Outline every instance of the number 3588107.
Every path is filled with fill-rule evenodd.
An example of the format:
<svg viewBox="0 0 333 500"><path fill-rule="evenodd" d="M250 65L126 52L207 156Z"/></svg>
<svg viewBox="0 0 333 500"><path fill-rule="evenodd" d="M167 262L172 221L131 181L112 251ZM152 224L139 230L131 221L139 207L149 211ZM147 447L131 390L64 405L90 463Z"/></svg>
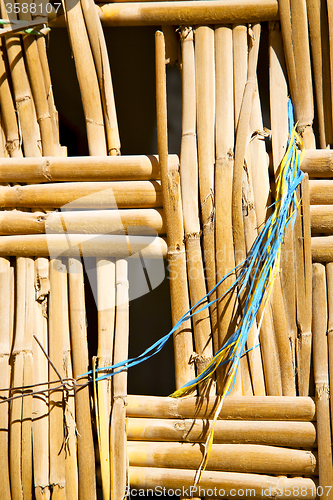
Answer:
<svg viewBox="0 0 333 500"><path fill-rule="evenodd" d="M5 5L7 14L17 13L15 14L25 13L45 15L46 13L50 14L53 10L57 13L62 3L53 3L55 4L47 3L46 4L40 3L41 4L35 3L6 3Z"/></svg>

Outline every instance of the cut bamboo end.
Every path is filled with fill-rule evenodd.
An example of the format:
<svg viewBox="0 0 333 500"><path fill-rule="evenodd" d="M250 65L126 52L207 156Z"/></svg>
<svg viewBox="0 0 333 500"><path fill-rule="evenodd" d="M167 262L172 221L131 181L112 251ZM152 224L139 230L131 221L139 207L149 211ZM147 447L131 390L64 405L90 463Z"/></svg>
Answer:
<svg viewBox="0 0 333 500"><path fill-rule="evenodd" d="M291 397L269 396L258 397L234 396L227 396L224 401L219 419L271 420L282 420L311 421L315 419L315 404L312 398L306 397ZM127 399L128 404L127 409L127 415L134 417L169 418L204 418L213 419L218 401L215 397L204 398L198 397L183 398L177 399L164 397L148 396L140 396L130 395Z"/></svg>

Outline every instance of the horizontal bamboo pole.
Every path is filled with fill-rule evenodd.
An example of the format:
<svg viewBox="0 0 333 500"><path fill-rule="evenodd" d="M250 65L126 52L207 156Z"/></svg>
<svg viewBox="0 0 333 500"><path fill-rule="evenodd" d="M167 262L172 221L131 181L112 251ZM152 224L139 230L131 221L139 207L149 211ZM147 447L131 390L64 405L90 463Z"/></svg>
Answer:
<svg viewBox="0 0 333 500"><path fill-rule="evenodd" d="M328 262L333 262L333 236L318 236L311 238L311 244L312 258L313 262L319 262L323 263Z"/></svg>
<svg viewBox="0 0 333 500"><path fill-rule="evenodd" d="M22 158L1 158L0 165L0 182L23 182L32 183L70 181L95 181L130 180L152 180L160 178L159 165L158 157L153 155L146 156L142 155L134 155L132 156L106 156L58 157ZM169 167L171 170L178 169L179 159L177 155L169 155Z"/></svg>
<svg viewBox="0 0 333 500"><path fill-rule="evenodd" d="M106 257L125 258L130 256L134 257L157 258L166 258L167 252L167 245L165 240L159 237L139 236L107 235L98 235L94 236L83 234L66 234L59 235L54 234L44 235L3 236L0 240L0 256L36 256L40 257L79 256L83 255L84 257L93 256Z"/></svg>
<svg viewBox="0 0 333 500"><path fill-rule="evenodd" d="M168 24L183 25L231 23L251 23L278 19L278 5L276 0L246 0L231 0L223 1L218 0L214 1L197 1L189 6L188 1L162 2L109 4L101 7L101 19L104 26L137 25L160 25Z"/></svg>
<svg viewBox="0 0 333 500"><path fill-rule="evenodd" d="M309 174L309 176L320 177L324 178L333 176L333 151L329 149L311 149L305 150L305 154L301 164L301 169Z"/></svg>
<svg viewBox="0 0 333 500"><path fill-rule="evenodd" d="M5 207L49 207L58 208L66 206L65 209L88 208L143 208L162 207L162 202L161 187L159 183L154 181L120 181L118 182L102 182L84 183L76 182L68 183L46 184L6 187L0 185L0 206Z"/></svg>
<svg viewBox="0 0 333 500"><path fill-rule="evenodd" d="M312 479L308 478L298 478L274 477L265 475L234 473L214 471L204 471L201 478L199 485L193 487L195 471L181 469L137 467L129 467L130 486L137 494L140 489L145 490L152 489L161 494L164 488L166 493L173 494L170 490L175 489L174 493L187 497L195 495L203 496L207 498L223 498L232 497L238 494L238 498L246 498L250 497L255 500L259 499L274 500L277 496L283 500L290 498L290 493L294 488L298 488L302 493L302 498L306 500L313 500L316 496L316 486Z"/></svg>
<svg viewBox="0 0 333 500"><path fill-rule="evenodd" d="M242 444L213 444L208 459L206 470L222 470L232 472L242 472L272 474L278 475L283 474L302 474L309 475L315 473L316 460L313 454L307 451L260 445ZM130 441L127 445L127 452L130 466L183 468L190 469L197 469L200 465L202 458L202 446L198 443L153 442L137 441Z"/></svg>
<svg viewBox="0 0 333 500"><path fill-rule="evenodd" d="M311 421L315 419L315 405L312 399L308 397L291 397L269 396L258 397L234 396L228 396L224 401L219 417L221 419L269 420L284 420ZM127 409L127 416L137 417L178 418L206 418L213 419L219 399L214 398L204 399L198 397L182 398L178 399L166 397L129 395L127 399L128 404Z"/></svg>
<svg viewBox="0 0 333 500"><path fill-rule="evenodd" d="M316 444L316 428L312 422L273 421L217 420L214 430L214 443L233 443L244 444L249 443L253 444L301 448L313 448ZM168 441L205 442L212 427L212 421L197 419L169 419L147 418L127 418L127 439L137 441L141 440L148 441Z"/></svg>
<svg viewBox="0 0 333 500"><path fill-rule="evenodd" d="M333 180L309 180L310 196L310 205L324 205L333 204Z"/></svg>
<svg viewBox="0 0 333 500"><path fill-rule="evenodd" d="M311 226L311 230L312 234L322 233L327 234L333 234L333 205L310 205Z"/></svg>
<svg viewBox="0 0 333 500"><path fill-rule="evenodd" d="M13 235L53 233L60 233L103 234L158 235L166 235L166 230L164 225L163 210L159 209L127 209L125 210L104 210L80 211L58 212L26 212L15 210L0 211L0 235Z"/></svg>

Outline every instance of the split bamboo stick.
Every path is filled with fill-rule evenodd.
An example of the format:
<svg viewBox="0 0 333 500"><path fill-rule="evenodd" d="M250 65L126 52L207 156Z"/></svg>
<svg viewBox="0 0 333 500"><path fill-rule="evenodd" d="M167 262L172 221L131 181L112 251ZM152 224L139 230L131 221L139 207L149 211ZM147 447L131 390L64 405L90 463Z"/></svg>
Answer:
<svg viewBox="0 0 333 500"><path fill-rule="evenodd" d="M85 234L65 234L59 235L53 234L45 235L3 236L0 240L0 255L5 256L36 256L40 257L71 256L95 256L125 258L130 256L137 258L141 256L145 258L166 258L167 254L167 246L166 242L163 238L144 236L100 235L93 236Z"/></svg>
<svg viewBox="0 0 333 500"><path fill-rule="evenodd" d="M321 264L313 264L313 315L312 319L313 339L313 352L314 376L316 399L317 425L318 454L319 474L319 484L324 488L333 484L332 447L330 423L329 393L328 358L327 335L327 309L326 278L325 267ZM332 498L333 494L329 491L328 498Z"/></svg>
<svg viewBox="0 0 333 500"><path fill-rule="evenodd" d="M91 413L89 391L89 385L83 388L77 387L75 391L75 401L77 432L78 474L79 498L83 500L92 500L96 498L95 467L95 456L92 431ZM83 271L81 260L74 258L70 258L68 262L69 280L69 300L71 343L73 366L73 373L75 380L88 371L88 352L86 322ZM80 383L87 382L87 377L80 378Z"/></svg>
<svg viewBox="0 0 333 500"><path fill-rule="evenodd" d="M312 448L316 446L316 429L313 423L307 422L292 422L282 421L278 422L266 421L230 421L217 420L214 429L214 443L227 443L252 444L300 448ZM180 420L151 418L128 418L126 426L128 441L170 441L198 443L205 441L211 429L211 421L195 419L184 419Z"/></svg>
<svg viewBox="0 0 333 500"><path fill-rule="evenodd" d="M203 233L203 249L205 265L205 273L208 290L212 290L216 284L215 243L215 195L214 176L215 154L215 75L214 30L211 26L198 26L195 30L195 68L196 90L197 130L198 166L201 222ZM216 353L218 349L218 331L217 306L215 302L210 308L210 314L213 344ZM216 291L209 296L212 301L216 299Z"/></svg>
<svg viewBox="0 0 333 500"><path fill-rule="evenodd" d="M221 411L218 419L272 420L284 420L311 421L315 419L315 405L313 400L308 397L301 397L259 396L254 398L243 396L229 396L225 398ZM128 404L127 409L127 415L134 417L169 418L204 418L213 419L218 401L217 399L212 397L204 400L195 397L176 399L166 397L146 396L129 395L127 399Z"/></svg>
<svg viewBox="0 0 333 500"><path fill-rule="evenodd" d="M107 150L104 126L104 120L99 88L94 61L92 55L81 6L81 4L75 0L65 0L64 4L66 15L66 19L70 41L74 56L77 76L80 88L81 95L86 124L89 152L91 156L106 155Z"/></svg>
<svg viewBox="0 0 333 500"><path fill-rule="evenodd" d="M329 262L326 266L327 293L328 311L328 326L327 330L328 350L328 359L329 381L329 387L333 387L333 264ZM333 401L330 397L330 406L331 428L331 436L333 432Z"/></svg>
<svg viewBox="0 0 333 500"><path fill-rule="evenodd" d="M121 181L114 183L72 183L44 184L8 187L0 186L0 203L2 207L51 207L58 208L66 206L65 209L88 208L131 208L138 207L143 208L162 207L161 187L159 183L154 181Z"/></svg>
<svg viewBox="0 0 333 500"><path fill-rule="evenodd" d="M63 349L65 333L68 326L67 291L67 269L60 259L51 259L49 266L50 287L49 306L49 323L48 354L58 373L49 364L49 380L56 380L59 376L64 377L63 358ZM64 422L65 403L64 398L66 393L61 389L50 392L49 399L49 445L50 483L52 486L52 498L66 500L66 491L65 487L66 483L66 450Z"/></svg>
<svg viewBox="0 0 333 500"><path fill-rule="evenodd" d="M11 299L11 284L10 261L7 259L0 259L0 291L2 299L0 305L1 330L0 341L0 372L1 386L6 389L10 387L10 374L11 376L10 357L12 332L10 330L12 326L12 321L10 317L11 311L10 303ZM11 500L11 493L9 469L9 412L9 403L1 401L0 408L0 448L2 451L0 455L0 497L4 500ZM1 399L9 396L9 390L1 390L0 395Z"/></svg>
<svg viewBox="0 0 333 500"><path fill-rule="evenodd" d="M103 210L56 212L26 212L15 210L0 211L0 235L56 233L63 233L65 229L67 233L96 234L119 234L144 235L166 235L163 210L159 209L128 209L124 210Z"/></svg>
<svg viewBox="0 0 333 500"><path fill-rule="evenodd" d="M200 229L198 199L198 172L196 138L196 113L195 66L193 36L193 28L181 28L182 63L182 132L180 161L181 177L181 186L184 220L185 237L187 260L187 269L189 284L191 307L199 301L207 294L203 266L200 239ZM193 316L193 322L196 356L195 360L198 373L202 372L212 355L212 349L210 319L207 310Z"/></svg>
<svg viewBox="0 0 333 500"><path fill-rule="evenodd" d="M100 10L101 19L104 26L115 26L126 25L130 26L141 25L162 25L166 24L179 25L206 25L224 23L254 23L258 22L278 19L278 5L276 0L267 0L263 1L253 0L249 0L245 2L242 0L232 1L198 1L194 4L192 4L190 9L187 1L176 1L166 5L162 2L152 2L112 4L103 5Z"/></svg>
<svg viewBox="0 0 333 500"><path fill-rule="evenodd" d="M265 475L233 473L214 471L204 471L199 485L193 486L195 471L181 469L138 467L129 467L129 473L131 480L131 488L137 493L146 490L150 492L155 490L159 495L165 492L172 495L174 493L186 496L195 495L206 495L206 497L220 498L224 498L238 494L243 496L247 495L256 500L261 499L273 500L278 493L282 500L286 500L290 497L289 492L298 487L304 494L304 500L314 500L316 496L316 485L312 479L299 477L295 478L277 477Z"/></svg>
<svg viewBox="0 0 333 500"><path fill-rule="evenodd" d="M51 494L49 478L49 438L48 397L43 393L33 397L33 465L34 483L36 500L48 500ZM48 259L36 259L34 265L35 294L34 309L34 334L47 353L48 349L48 323L47 319L48 297L50 291L49 270L49 263ZM45 384L38 387L38 390L48 389L48 361L37 342L34 339L32 349L34 362L33 379L33 384Z"/></svg>
<svg viewBox="0 0 333 500"><path fill-rule="evenodd" d="M125 495L125 491L127 483L127 470L126 431L125 426L126 422L127 376L127 369L113 377L113 401L111 419L110 442L111 476L111 498L121 498ZM128 358L129 326L129 303L128 262L124 259L116 261L116 319L113 363L118 363Z"/></svg>
<svg viewBox="0 0 333 500"><path fill-rule="evenodd" d="M328 234L333 234L333 205L310 205L311 227L311 232L315 235L320 233L330 235Z"/></svg>
<svg viewBox="0 0 333 500"><path fill-rule="evenodd" d="M0 54L0 75L1 80L0 91L1 118L3 122L4 129L6 137L6 143L5 148L11 157L17 158L22 157L21 141L20 140L17 119L9 84L8 78L3 57L3 53Z"/></svg>
<svg viewBox="0 0 333 500"><path fill-rule="evenodd" d="M113 365L113 353L115 318L115 262L110 259L97 259L97 300L98 322L98 337L97 364L99 369ZM112 398L112 380L108 378L98 382L97 389L98 396L96 413L97 415L97 428L100 459L103 496L104 500L109 500L111 491L110 446L110 425ZM99 375L104 375L102 370Z"/></svg>
<svg viewBox="0 0 333 500"><path fill-rule="evenodd" d="M171 305L173 322L174 326L189 309L188 283L186 273L186 261L184 239L183 214L181 209L180 188L180 177L178 171L170 171L168 164L167 108L166 95L165 44L163 32L157 31L155 35L156 53L156 95L157 117L157 137L162 188L162 195L165 217L168 246L168 253ZM176 386L177 390L195 377L194 365L188 362L194 350L192 339L191 321L188 321L173 335Z"/></svg>
<svg viewBox="0 0 333 500"><path fill-rule="evenodd" d="M328 21L326 1L306 0L310 37L312 56L312 61L316 99L316 104L319 133L319 139L320 147L324 149L333 141L332 132L332 101L330 89L331 87L330 76L329 42Z"/></svg>
<svg viewBox="0 0 333 500"><path fill-rule="evenodd" d="M115 103L111 75L109 60L106 44L102 27L96 8L94 1L90 0L82 0L81 5L93 56L96 68L100 91L101 95L106 133L108 155L120 155L120 142Z"/></svg>
<svg viewBox="0 0 333 500"><path fill-rule="evenodd" d="M238 444L213 444L208 459L206 470L236 472L282 475L282 474L313 475L316 467L316 460L312 452L264 445ZM127 450L130 466L149 467L169 467L173 469L183 468L188 469L197 469L202 459L201 445L197 443L156 442L134 441L128 441Z"/></svg>
<svg viewBox="0 0 333 500"><path fill-rule="evenodd" d="M146 156L140 155L134 155L132 156L125 156L109 157L105 156L91 157L87 156L79 157L49 157L33 158L10 159L2 158L0 164L0 182L14 182L39 183L71 181L110 181L133 180L155 180L160 178L160 173L158 157L153 155ZM175 170L179 168L179 159L177 155L169 155L168 160L170 170Z"/></svg>
<svg viewBox="0 0 333 500"><path fill-rule="evenodd" d="M233 66L233 51L232 30L231 26L220 26L215 28L216 106L216 121L215 130L216 136L215 187L215 211L216 223L215 228L216 264L217 280L219 281L226 275L235 268L235 260L233 247L232 218L231 212L232 198L233 156L234 142L234 115ZM224 344L228 337L232 334L236 327L238 301L235 292L218 301L219 349ZM217 289L217 295L221 298L234 281L234 276L230 275ZM217 389L220 395L223 391L223 382L226 372L224 367L220 367L217 371ZM239 376L237 377L235 390L241 392Z"/></svg>
<svg viewBox="0 0 333 500"><path fill-rule="evenodd" d="M310 205L324 205L333 204L333 180L309 180L310 198Z"/></svg>

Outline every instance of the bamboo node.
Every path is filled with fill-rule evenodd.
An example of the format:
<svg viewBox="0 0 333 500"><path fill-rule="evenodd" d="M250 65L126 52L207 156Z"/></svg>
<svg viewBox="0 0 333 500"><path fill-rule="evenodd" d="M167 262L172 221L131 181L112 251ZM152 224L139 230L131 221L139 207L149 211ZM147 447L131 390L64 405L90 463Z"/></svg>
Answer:
<svg viewBox="0 0 333 500"><path fill-rule="evenodd" d="M20 149L20 141L17 139L15 139L11 141L9 139L6 143L6 146L5 146L8 153L10 153L16 150Z"/></svg>
<svg viewBox="0 0 333 500"><path fill-rule="evenodd" d="M193 28L191 27L182 26L182 27L176 30L177 31L180 33L180 38L182 42L186 41L186 39L189 35L193 33Z"/></svg>
<svg viewBox="0 0 333 500"><path fill-rule="evenodd" d="M185 234L185 242L191 240L200 239L201 232L191 232L193 233L189 233Z"/></svg>
<svg viewBox="0 0 333 500"><path fill-rule="evenodd" d="M88 118L86 118L86 122L94 125L100 126L104 128L104 123L100 123L92 119Z"/></svg>
<svg viewBox="0 0 333 500"><path fill-rule="evenodd" d="M318 399L323 399L321 398L325 397L325 399L329 397L329 387L328 383L324 382L323 383L317 384L316 385L316 394Z"/></svg>
<svg viewBox="0 0 333 500"><path fill-rule="evenodd" d="M52 176L49 174L48 169L50 165L50 161L48 160L47 159L44 165L42 165L42 174L48 182L52 180Z"/></svg>

